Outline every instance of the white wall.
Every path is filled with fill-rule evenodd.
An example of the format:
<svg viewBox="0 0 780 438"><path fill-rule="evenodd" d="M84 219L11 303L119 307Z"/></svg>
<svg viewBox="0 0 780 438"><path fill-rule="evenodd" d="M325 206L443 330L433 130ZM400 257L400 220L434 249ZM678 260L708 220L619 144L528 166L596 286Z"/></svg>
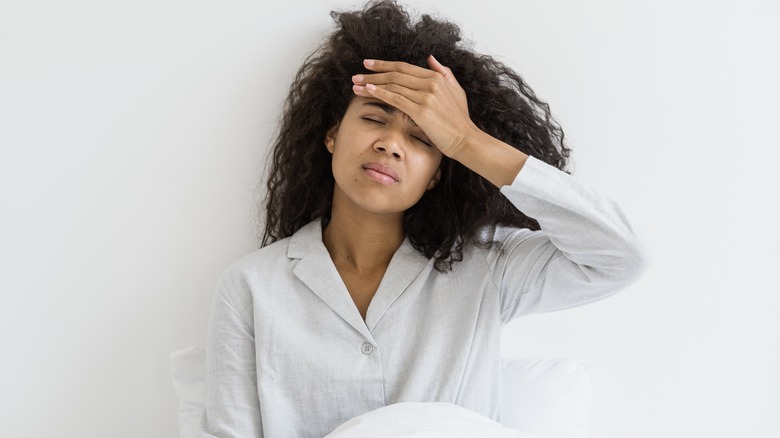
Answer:
<svg viewBox="0 0 780 438"><path fill-rule="evenodd" d="M0 310L0 423L6 436L169 437L177 435L176 404L169 378L168 354L176 348L204 344L211 296L218 275L231 261L254 248L254 191L282 97L299 62L330 28L329 9L353 2L284 1L270 6L261 2L148 0L122 2L40 0L0 5ZM482 1L409 1L418 10L439 10L462 26L466 36L519 70L562 123L574 152L575 176L619 201L656 254L652 269L636 286L607 300L577 309L516 320L504 332L505 355L586 357L592 360L595 391L592 437L780 437L780 322L777 189L779 68L777 61L780 8L771 1Z"/></svg>

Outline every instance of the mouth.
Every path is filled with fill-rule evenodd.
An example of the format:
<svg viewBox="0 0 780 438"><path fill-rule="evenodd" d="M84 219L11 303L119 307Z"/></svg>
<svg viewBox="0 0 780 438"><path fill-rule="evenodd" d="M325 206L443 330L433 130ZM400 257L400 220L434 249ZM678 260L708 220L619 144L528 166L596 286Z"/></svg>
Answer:
<svg viewBox="0 0 780 438"><path fill-rule="evenodd" d="M367 163L362 166L363 171L374 181L384 184L393 184L399 182L399 177L393 168L377 163Z"/></svg>

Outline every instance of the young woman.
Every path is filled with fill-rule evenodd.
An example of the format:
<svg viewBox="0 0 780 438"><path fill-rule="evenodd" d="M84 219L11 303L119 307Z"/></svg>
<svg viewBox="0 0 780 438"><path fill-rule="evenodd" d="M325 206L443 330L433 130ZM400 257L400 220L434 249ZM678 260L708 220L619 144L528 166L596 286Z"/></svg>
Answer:
<svg viewBox="0 0 780 438"><path fill-rule="evenodd" d="M321 437L353 417L395 402L447 401L499 420L500 332L505 323L520 315L564 309L602 299L634 282L645 268L644 252L617 204L575 181L564 169L570 152L548 108L515 72L488 56L476 54L461 45L457 26L425 16L415 22L391 0L369 3L363 11L332 13L338 28L299 70L286 103L271 161L263 248L237 261L221 276L214 300L208 342L207 406L202 421L205 437Z"/></svg>

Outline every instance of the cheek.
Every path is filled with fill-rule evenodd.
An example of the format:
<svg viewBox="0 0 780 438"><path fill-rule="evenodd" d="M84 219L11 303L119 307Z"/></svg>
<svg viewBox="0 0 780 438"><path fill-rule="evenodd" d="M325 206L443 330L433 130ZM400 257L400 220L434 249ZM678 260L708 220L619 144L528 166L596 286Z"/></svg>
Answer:
<svg viewBox="0 0 780 438"><path fill-rule="evenodd" d="M335 181L344 188L359 181L359 173L360 169L358 164L361 160L360 155L357 151L346 148L341 144L334 149L331 161L331 171Z"/></svg>
<svg viewBox="0 0 780 438"><path fill-rule="evenodd" d="M434 177L435 173L439 166L441 159L440 157L432 154L421 154L415 157L414 157L413 166L415 174L419 175L419 180L427 186L430 180Z"/></svg>
<svg viewBox="0 0 780 438"><path fill-rule="evenodd" d="M341 154L335 151L332 157L331 169L333 176L337 183L345 183L344 177L345 179L348 172L347 171L347 164L348 160Z"/></svg>

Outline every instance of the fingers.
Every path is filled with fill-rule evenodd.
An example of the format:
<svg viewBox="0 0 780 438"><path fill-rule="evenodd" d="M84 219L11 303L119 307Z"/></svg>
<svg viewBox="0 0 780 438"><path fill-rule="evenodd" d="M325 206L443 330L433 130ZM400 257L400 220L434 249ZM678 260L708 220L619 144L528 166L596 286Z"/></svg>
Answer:
<svg viewBox="0 0 780 438"><path fill-rule="evenodd" d="M443 65L432 55L428 55L427 61L429 68L425 68L404 62L366 59L364 63L367 69L377 72L377 74L372 74L354 75L353 82L358 85L365 85L369 83L380 85L396 83L412 89L423 89L426 84L431 84L425 80L436 79L437 76L444 79L447 84L460 88L460 85L449 67Z"/></svg>
<svg viewBox="0 0 780 438"><path fill-rule="evenodd" d="M377 97L372 92L378 88L389 93L403 96L409 100L409 101L419 105L425 100L426 93L421 91L414 90L394 84L380 85L371 83L364 86L362 85L353 85L353 91L358 95L366 97Z"/></svg>
<svg viewBox="0 0 780 438"><path fill-rule="evenodd" d="M431 54L427 59L428 64L432 70L437 72L443 75L446 80L450 83L454 85L459 85L450 68L443 65Z"/></svg>
<svg viewBox="0 0 780 438"><path fill-rule="evenodd" d="M359 74L352 77L353 84L353 90L357 95L378 98L406 112L414 109L409 105L418 105L425 101L426 96L437 89L434 83L443 79L437 72L404 62L376 60L364 60L366 67L378 73L371 74Z"/></svg>
<svg viewBox="0 0 780 438"><path fill-rule="evenodd" d="M406 94L413 94L415 91L406 89L406 93L398 92L403 90L398 88L393 91L386 89L391 86L376 86L372 84L368 84L366 87L358 86L352 86L356 94L363 96L377 98L405 113L413 117L415 110L419 105L405 95Z"/></svg>
<svg viewBox="0 0 780 438"><path fill-rule="evenodd" d="M422 106L430 105L435 101L446 101L455 97L455 106L459 106L458 95L463 93L462 89L449 68L441 64L432 55L427 58L427 62L430 68L419 67L405 62L368 59L363 61L366 68L377 73L367 74L358 74L352 77L354 91L356 95L377 98L410 115L414 113Z"/></svg>
<svg viewBox="0 0 780 438"><path fill-rule="evenodd" d="M417 90L425 88L429 81L425 79L398 72L387 72L389 73L365 74L359 74L352 77L352 80L355 85L362 85L364 86L369 83L376 85L396 84L410 89Z"/></svg>
<svg viewBox="0 0 780 438"><path fill-rule="evenodd" d="M366 59L364 62L364 66L371 71L380 72L389 72L394 71L413 76L424 78L428 78L434 75L435 73L429 69L413 65L405 62L395 61L390 61Z"/></svg>
<svg viewBox="0 0 780 438"><path fill-rule="evenodd" d="M427 59L428 64L432 70L436 71L442 74L442 75L446 77L449 73L448 69L438 62L433 55L430 55Z"/></svg>
<svg viewBox="0 0 780 438"><path fill-rule="evenodd" d="M432 70L425 68L416 66L405 62L394 61L372 60L368 59L363 61L366 68L375 72L374 74L359 74L352 77L353 84L364 86L369 83L376 85L381 85L396 84L414 90L420 90L428 87L431 79L437 79L438 73Z"/></svg>

